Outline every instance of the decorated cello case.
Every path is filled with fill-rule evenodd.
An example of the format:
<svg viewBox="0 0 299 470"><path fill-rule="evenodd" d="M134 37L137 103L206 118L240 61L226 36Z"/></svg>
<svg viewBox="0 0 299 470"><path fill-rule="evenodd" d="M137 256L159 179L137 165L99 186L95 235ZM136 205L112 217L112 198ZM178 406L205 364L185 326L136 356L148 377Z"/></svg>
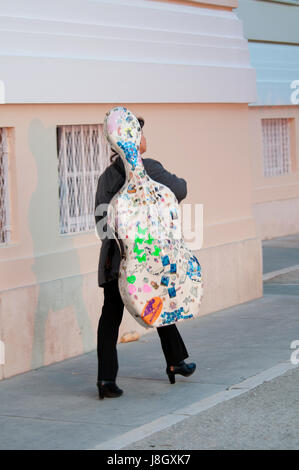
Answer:
<svg viewBox="0 0 299 470"><path fill-rule="evenodd" d="M187 247L182 239L179 205L176 196L168 187L151 179L145 170L140 153L141 128L138 119L125 107L114 107L106 115L104 121L104 134L111 146L122 158L126 173L125 183L110 201L107 212L107 223L118 244L121 254L118 284L121 297L127 310L141 325L147 328L168 325L199 316L203 292L203 281L200 263L196 257Z"/></svg>

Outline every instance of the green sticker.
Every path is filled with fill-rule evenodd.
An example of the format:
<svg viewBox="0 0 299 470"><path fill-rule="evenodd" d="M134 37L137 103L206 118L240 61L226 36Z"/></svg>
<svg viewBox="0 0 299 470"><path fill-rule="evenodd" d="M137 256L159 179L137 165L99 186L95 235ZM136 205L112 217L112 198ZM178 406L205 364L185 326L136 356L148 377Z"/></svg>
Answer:
<svg viewBox="0 0 299 470"><path fill-rule="evenodd" d="M161 251L161 247L160 249L157 245L154 245L155 250L153 250L155 251L150 254L154 256L159 256Z"/></svg>
<svg viewBox="0 0 299 470"><path fill-rule="evenodd" d="M137 244L135 243L133 252L138 254L139 255L145 250L143 249L139 249Z"/></svg>
<svg viewBox="0 0 299 470"><path fill-rule="evenodd" d="M134 275L129 276L127 277L127 281L132 284L136 281L136 276Z"/></svg>
<svg viewBox="0 0 299 470"><path fill-rule="evenodd" d="M148 239L144 241L146 242L144 243L152 244L154 240L154 239L150 234L149 232L148 237Z"/></svg>
<svg viewBox="0 0 299 470"><path fill-rule="evenodd" d="M141 262L146 261L146 253L145 253L141 256L137 256L138 262Z"/></svg>

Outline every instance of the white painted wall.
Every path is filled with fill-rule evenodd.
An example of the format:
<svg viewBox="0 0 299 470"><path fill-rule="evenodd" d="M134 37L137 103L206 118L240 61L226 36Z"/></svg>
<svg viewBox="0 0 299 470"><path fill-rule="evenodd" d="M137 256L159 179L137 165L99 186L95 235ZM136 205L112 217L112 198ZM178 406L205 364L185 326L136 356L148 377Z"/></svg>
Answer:
<svg viewBox="0 0 299 470"><path fill-rule="evenodd" d="M143 0L25 0L0 0L0 78L5 86L7 103L52 103L178 102L251 102L256 100L255 70L251 67L247 41L243 36L243 24L234 12Z"/></svg>

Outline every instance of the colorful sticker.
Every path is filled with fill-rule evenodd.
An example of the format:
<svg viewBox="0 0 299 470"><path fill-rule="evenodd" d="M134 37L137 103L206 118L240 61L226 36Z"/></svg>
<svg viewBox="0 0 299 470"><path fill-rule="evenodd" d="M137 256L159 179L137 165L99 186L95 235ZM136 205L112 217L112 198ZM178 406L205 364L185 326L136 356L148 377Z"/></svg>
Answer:
<svg viewBox="0 0 299 470"><path fill-rule="evenodd" d="M180 223L178 202L174 194L164 185L154 181L148 175L144 168L140 152L140 143L141 131L140 124L135 116L126 107L115 107L106 114L103 127L104 133L112 147L117 151L123 160L126 171L126 179L125 183L110 203L116 214L113 227L120 229L126 234L125 253L121 260L119 281L120 291L127 309L141 324L149 326L158 326L175 323L177 321L197 316L199 311L199 305L202 299L202 283L201 268L199 262L186 247L183 240L178 238L177 232ZM117 213L117 206L118 202L124 202L124 209ZM135 228L135 237L131 242L128 235ZM150 208L155 210L146 210Z"/></svg>
<svg viewBox="0 0 299 470"><path fill-rule="evenodd" d="M153 324L159 316L161 312L163 306L163 302L161 298L159 297L154 297L148 301L143 309L141 317L148 324Z"/></svg>
<svg viewBox="0 0 299 470"><path fill-rule="evenodd" d="M167 255L166 255L161 258L161 259L163 266L165 266L169 264L170 264L169 256Z"/></svg>

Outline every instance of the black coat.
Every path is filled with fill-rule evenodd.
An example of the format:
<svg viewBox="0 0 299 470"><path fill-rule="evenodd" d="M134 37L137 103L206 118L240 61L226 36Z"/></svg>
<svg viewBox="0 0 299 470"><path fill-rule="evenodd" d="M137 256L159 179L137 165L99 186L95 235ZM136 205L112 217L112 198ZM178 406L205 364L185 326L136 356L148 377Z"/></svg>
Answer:
<svg viewBox="0 0 299 470"><path fill-rule="evenodd" d="M125 170L121 157L118 156L114 163L110 164L100 176L98 182L95 200L95 210L99 204L105 203L108 204L114 195L123 185L125 181ZM120 252L116 241L105 237L102 241L98 269L98 286L102 288L104 283L118 278L119 267L120 263ZM187 194L187 182L182 178L180 178L166 170L160 162L151 158L142 158L144 167L147 173L153 180L163 184L171 189L179 202L185 198ZM102 216L95 215L95 224L106 215L105 211Z"/></svg>

